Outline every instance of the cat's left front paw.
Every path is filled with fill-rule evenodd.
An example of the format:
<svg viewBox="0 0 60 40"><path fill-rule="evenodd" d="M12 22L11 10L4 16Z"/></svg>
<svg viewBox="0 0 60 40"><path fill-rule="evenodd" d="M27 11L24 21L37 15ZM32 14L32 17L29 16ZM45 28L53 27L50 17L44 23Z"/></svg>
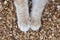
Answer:
<svg viewBox="0 0 60 40"><path fill-rule="evenodd" d="M35 31L39 30L40 26L41 28L41 24L40 20L34 20L34 18L31 22L31 29Z"/></svg>

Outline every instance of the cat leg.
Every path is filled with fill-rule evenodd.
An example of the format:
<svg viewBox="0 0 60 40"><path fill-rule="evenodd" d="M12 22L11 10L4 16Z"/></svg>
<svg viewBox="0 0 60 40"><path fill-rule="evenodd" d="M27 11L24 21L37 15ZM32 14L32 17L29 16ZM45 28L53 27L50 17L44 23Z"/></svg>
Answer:
<svg viewBox="0 0 60 40"><path fill-rule="evenodd" d="M33 2L31 15L31 29L35 31L39 29L41 26L41 18L43 10L47 2L47 0L32 0Z"/></svg>
<svg viewBox="0 0 60 40"><path fill-rule="evenodd" d="M17 23L20 30L24 32L28 31L30 27L29 15L28 6L28 0L14 0L14 4L16 8L17 19Z"/></svg>

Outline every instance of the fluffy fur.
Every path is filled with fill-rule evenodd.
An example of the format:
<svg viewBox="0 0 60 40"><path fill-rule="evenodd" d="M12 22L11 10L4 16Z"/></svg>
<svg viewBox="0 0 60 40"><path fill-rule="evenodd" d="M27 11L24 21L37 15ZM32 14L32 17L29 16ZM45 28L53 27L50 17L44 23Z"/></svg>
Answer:
<svg viewBox="0 0 60 40"><path fill-rule="evenodd" d="M37 30L41 27L41 16L44 8L44 9L45 5L48 2L48 0L32 0L33 1L33 4L32 4L32 12L31 12L31 17L29 17L29 11L28 11L28 0L14 0L14 3L16 8L17 18L18 21L17 22L18 23L18 26L21 31L25 32L29 30L30 27L32 30L36 31ZM30 18L32 18L30 19ZM31 20L31 21L30 21Z"/></svg>
<svg viewBox="0 0 60 40"><path fill-rule="evenodd" d="M49 0L33 0L33 6L32 4L33 8L32 6L31 18L31 29L35 31L39 29L41 26L41 17L43 10L45 6L48 1Z"/></svg>
<svg viewBox="0 0 60 40"><path fill-rule="evenodd" d="M17 19L19 21L17 21L19 29L24 32L28 31L28 30L30 27L29 15L28 8L28 0L14 0L15 7L16 7Z"/></svg>

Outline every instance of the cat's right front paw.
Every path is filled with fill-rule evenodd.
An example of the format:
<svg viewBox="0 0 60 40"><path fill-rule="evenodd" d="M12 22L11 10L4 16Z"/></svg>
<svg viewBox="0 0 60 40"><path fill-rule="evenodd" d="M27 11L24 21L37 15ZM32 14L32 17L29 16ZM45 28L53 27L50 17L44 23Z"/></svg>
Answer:
<svg viewBox="0 0 60 40"><path fill-rule="evenodd" d="M22 31L26 33L29 29L30 27L30 21L25 19L22 20L20 19L19 18L17 24L18 22L18 28Z"/></svg>

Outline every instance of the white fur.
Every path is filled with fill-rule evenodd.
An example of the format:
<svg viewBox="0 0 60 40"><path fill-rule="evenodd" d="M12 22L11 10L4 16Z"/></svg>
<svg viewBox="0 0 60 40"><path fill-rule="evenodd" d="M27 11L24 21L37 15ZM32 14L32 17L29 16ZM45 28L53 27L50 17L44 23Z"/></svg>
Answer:
<svg viewBox="0 0 60 40"><path fill-rule="evenodd" d="M45 6L48 1L49 0L33 0L33 5L31 6L33 6L31 14L31 29L35 31L39 29L41 26L41 17L43 10Z"/></svg>
<svg viewBox="0 0 60 40"><path fill-rule="evenodd" d="M19 21L17 21L19 29L24 32L28 31L30 27L29 15L28 8L28 0L22 0L24 1L22 5L21 3L19 4L18 2L22 2L20 1L16 2L18 1L16 0L14 0L15 7L16 7L17 19ZM26 23L27 23L27 24L26 25Z"/></svg>
<svg viewBox="0 0 60 40"><path fill-rule="evenodd" d="M17 3L17 0L14 0L15 8L16 6L17 19L19 21L17 21L19 29L24 32L28 31L29 29L30 28L35 31L39 29L41 26L41 16L46 3L47 3L48 0L32 0L33 2L31 15L31 20L30 18L29 16L28 5L28 0L19 0ZM21 1L25 1L23 2L21 4ZM29 21L29 18L30 20L32 21ZM26 23L27 23L27 24L26 25Z"/></svg>

